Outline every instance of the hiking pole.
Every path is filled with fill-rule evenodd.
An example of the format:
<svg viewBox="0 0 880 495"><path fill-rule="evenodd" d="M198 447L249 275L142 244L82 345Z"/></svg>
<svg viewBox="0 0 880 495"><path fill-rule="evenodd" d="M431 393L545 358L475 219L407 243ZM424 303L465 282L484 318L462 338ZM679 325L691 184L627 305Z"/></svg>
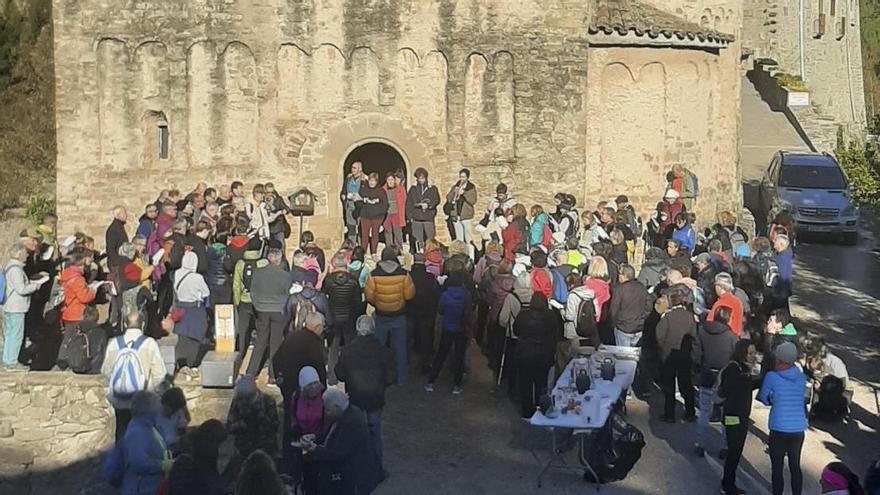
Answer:
<svg viewBox="0 0 880 495"><path fill-rule="evenodd" d="M501 358L498 371L498 376L496 382L496 386L499 388L502 380L503 371L506 358L506 354L508 345L508 338L505 334Z"/></svg>

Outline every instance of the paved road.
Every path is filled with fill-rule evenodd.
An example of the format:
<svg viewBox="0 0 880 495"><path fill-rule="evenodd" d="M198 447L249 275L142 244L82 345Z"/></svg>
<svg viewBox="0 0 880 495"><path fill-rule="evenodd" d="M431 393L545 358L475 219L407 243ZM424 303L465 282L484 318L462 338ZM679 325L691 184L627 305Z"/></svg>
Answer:
<svg viewBox="0 0 880 495"><path fill-rule="evenodd" d="M544 489L535 488L540 459L549 455L549 436L522 423L516 408L506 397L490 394L491 382L484 358L477 353L469 358L471 371L462 396L451 396L449 377L442 377L433 395L421 391L422 379L416 374L408 385L391 391L385 419L386 463L393 476L378 490L380 494L547 494L589 493L591 489L574 473L553 470L545 476ZM818 493L817 478L822 467L837 456L862 473L872 457L880 454L875 388L880 386L880 368L876 365L880 343L877 324L880 311L880 273L873 236L867 234L855 248L819 242L804 242L797 248L793 313L802 327L824 336L845 361L857 383L853 421L846 424L816 425L808 432L803 459L806 493ZM627 479L602 488L604 494L717 493L721 469L719 460L709 457L700 460L692 456L693 426L686 424L669 425L658 421L662 401L657 393L648 403L630 399L627 419L644 432L647 444L641 460ZM772 112L746 80L743 85L743 133L741 152L747 204L752 202L750 195L776 149L808 149L782 114ZM769 493L770 463L764 451L768 410L756 407L753 416L754 425L747 443L739 482L750 493ZM713 452L720 446L720 432L715 432Z"/></svg>

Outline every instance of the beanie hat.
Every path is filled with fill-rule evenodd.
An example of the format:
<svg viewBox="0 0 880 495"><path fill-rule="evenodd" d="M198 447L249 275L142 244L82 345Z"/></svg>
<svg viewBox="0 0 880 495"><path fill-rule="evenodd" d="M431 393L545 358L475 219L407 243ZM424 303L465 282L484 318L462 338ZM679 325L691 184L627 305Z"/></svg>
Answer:
<svg viewBox="0 0 880 495"><path fill-rule="evenodd" d="M320 381L319 376L317 371L314 367L308 366L304 366L299 372L298 380L299 388L302 389L311 384Z"/></svg>
<svg viewBox="0 0 880 495"><path fill-rule="evenodd" d="M775 348L774 354L778 362L792 364L797 360L798 352L795 344L788 342L784 342Z"/></svg>
<svg viewBox="0 0 880 495"><path fill-rule="evenodd" d="M678 199L680 195L679 194L676 190L672 189L668 189L664 195L664 199Z"/></svg>

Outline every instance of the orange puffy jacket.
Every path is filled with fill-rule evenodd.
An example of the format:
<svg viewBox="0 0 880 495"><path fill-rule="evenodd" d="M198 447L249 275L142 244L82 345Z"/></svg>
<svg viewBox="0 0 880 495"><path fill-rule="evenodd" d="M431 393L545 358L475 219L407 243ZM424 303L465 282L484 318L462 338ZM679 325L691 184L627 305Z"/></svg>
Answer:
<svg viewBox="0 0 880 495"><path fill-rule="evenodd" d="M397 316L405 313L406 301L413 299L415 295L415 287L409 274L395 261L380 261L367 280L364 292L366 301L374 306L376 314L386 316Z"/></svg>
<svg viewBox="0 0 880 495"><path fill-rule="evenodd" d="M62 303L61 318L62 322L73 323L82 321L84 307L95 299L96 293L88 287L85 280L82 267L70 266L63 271L60 277L60 281L64 291Z"/></svg>

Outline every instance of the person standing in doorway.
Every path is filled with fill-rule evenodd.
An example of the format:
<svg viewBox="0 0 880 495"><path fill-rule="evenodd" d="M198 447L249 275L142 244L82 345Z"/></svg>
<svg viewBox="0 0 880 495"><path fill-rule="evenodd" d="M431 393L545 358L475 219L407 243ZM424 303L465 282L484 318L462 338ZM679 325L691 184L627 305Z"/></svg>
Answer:
<svg viewBox="0 0 880 495"><path fill-rule="evenodd" d="M470 182L470 169L464 168L459 171L459 179L450 189L446 198L447 202L443 212L449 215L450 234L453 240L461 240L468 244L471 239L472 224L475 212L474 206L477 200L477 191L475 185Z"/></svg>
<svg viewBox="0 0 880 495"><path fill-rule="evenodd" d="M388 211L388 199L385 190L379 186L379 178L377 173L371 173L367 182L361 185L359 194L362 204L360 211L359 221L360 237L360 245L366 251L369 245L370 254L375 256L378 248L379 229Z"/></svg>
<svg viewBox="0 0 880 495"><path fill-rule="evenodd" d="M361 200L360 191L362 186L366 183L367 179L363 171L363 164L359 161L351 163L351 169L348 175L346 175L340 194L340 199L343 203L344 219L346 231L346 238L355 244L357 242L358 222L357 202Z"/></svg>
<svg viewBox="0 0 880 495"><path fill-rule="evenodd" d="M406 206L406 215L411 223L411 244L410 249L412 253L424 251L425 242L435 237L435 228L434 221L440 200L438 189L428 182L428 172L423 168L419 168L415 171L416 183L408 190Z"/></svg>
<svg viewBox="0 0 880 495"><path fill-rule="evenodd" d="M387 198L388 210L383 225L386 246L394 246L399 252L402 248L403 242L403 228L405 224L406 196L406 192L403 186L398 185L397 177L391 173L386 176L386 183L383 187Z"/></svg>

